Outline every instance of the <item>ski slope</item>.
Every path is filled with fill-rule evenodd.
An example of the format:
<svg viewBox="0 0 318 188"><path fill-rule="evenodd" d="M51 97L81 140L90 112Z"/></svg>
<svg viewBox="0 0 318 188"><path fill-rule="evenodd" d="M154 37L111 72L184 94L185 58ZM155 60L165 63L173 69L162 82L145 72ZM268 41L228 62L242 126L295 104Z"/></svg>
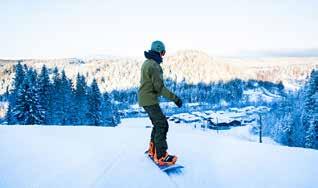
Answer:
<svg viewBox="0 0 318 188"><path fill-rule="evenodd" d="M256 187L261 188L294 188L312 188L317 187L318 181L317 177L318 151L309 149L293 148L269 144L260 144L241 140L228 135L219 135L197 130L190 129L185 126L170 125L168 136L169 152L179 155L179 163L184 165L183 173L178 175L174 174L168 175L160 171L143 153L147 147L151 129L144 127L151 124L147 118L125 119L120 126L114 128L110 127L68 126L0 126L0 188L22 188L27 187L60 188L112 188L116 187L143 188L155 187L174 188L212 187L225 188L237 187L242 188Z"/></svg>

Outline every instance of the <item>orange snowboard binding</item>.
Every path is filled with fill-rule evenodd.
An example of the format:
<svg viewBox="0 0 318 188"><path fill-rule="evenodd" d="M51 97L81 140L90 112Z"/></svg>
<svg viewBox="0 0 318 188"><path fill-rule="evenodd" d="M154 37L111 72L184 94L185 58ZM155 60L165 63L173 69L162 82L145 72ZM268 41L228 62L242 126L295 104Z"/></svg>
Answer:
<svg viewBox="0 0 318 188"><path fill-rule="evenodd" d="M155 151L154 159L155 163L160 166L170 166L175 164L177 160L177 157L173 155L169 155L166 151L165 153L162 157L158 159L157 156L156 152Z"/></svg>
<svg viewBox="0 0 318 188"><path fill-rule="evenodd" d="M157 165L162 166L170 166L175 164L178 158L176 156L172 155L169 155L166 151L165 153L162 157L158 159L155 147L153 142L151 141L150 141L148 150L144 153L147 153L149 157L151 157Z"/></svg>

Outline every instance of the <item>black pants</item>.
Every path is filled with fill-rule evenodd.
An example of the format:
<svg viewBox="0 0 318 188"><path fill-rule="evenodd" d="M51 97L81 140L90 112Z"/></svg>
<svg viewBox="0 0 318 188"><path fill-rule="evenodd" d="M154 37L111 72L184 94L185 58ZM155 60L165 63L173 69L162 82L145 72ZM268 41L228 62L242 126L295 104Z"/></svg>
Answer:
<svg viewBox="0 0 318 188"><path fill-rule="evenodd" d="M157 157L160 158L164 155L168 148L167 141L166 142L167 137L167 134L169 127L167 120L160 107L159 104L154 104L156 105L146 106L143 107L147 113L153 125L153 128L151 134L151 139L154 143L157 154Z"/></svg>

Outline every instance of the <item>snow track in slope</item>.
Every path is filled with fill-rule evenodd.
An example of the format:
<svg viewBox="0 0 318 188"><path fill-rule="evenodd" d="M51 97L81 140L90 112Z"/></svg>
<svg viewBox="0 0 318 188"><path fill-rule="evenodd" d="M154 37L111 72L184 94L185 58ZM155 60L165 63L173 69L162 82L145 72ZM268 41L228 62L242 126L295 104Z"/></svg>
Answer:
<svg viewBox="0 0 318 188"><path fill-rule="evenodd" d="M99 175L90 187L96 187L98 184L99 183L103 180L107 179L108 176L107 176L114 168L115 167L120 163L123 157L123 153L124 155L125 153L123 148L122 151L117 154L111 162L109 161L104 161L106 162L102 164L107 164L105 168L101 174ZM109 164L105 163L108 162Z"/></svg>
<svg viewBox="0 0 318 188"><path fill-rule="evenodd" d="M178 187L174 182L170 180L168 176L163 172L155 166L146 158L142 152L138 152L144 150L137 150L141 147L134 147L132 148L127 146L121 149L121 152L116 155L118 157L112 163L111 165L107 165L103 173L99 176L97 180L91 187L98 188L111 187L143 188L154 187L158 187L173 188ZM134 181L127 180L127 176L130 179L134 179Z"/></svg>

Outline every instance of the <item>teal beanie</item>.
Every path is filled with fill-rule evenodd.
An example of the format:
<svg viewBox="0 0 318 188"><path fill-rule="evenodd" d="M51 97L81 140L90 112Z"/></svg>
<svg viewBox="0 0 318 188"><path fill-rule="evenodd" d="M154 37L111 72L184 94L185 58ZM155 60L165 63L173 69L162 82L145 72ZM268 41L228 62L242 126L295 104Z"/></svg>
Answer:
<svg viewBox="0 0 318 188"><path fill-rule="evenodd" d="M151 50L154 51L158 52L159 53L160 53L164 51L165 51L165 46L162 41L157 40L157 41L152 42L151 46Z"/></svg>

